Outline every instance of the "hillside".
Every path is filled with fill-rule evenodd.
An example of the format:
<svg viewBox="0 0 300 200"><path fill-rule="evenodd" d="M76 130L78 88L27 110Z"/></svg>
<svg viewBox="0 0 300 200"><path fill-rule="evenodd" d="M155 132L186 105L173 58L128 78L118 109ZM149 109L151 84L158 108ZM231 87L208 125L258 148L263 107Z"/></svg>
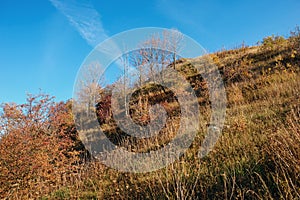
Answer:
<svg viewBox="0 0 300 200"><path fill-rule="evenodd" d="M205 135L210 115L210 104L206 84L199 72L193 70L192 59L179 59L176 64L176 70L189 81L197 96L203 118L201 129L188 151L179 160L163 169L148 173L123 173L109 168L93 160L83 147L76 132L71 112L72 102L56 103L46 95L28 97L28 103L23 105L5 104L1 115L0 161L0 197L4 199L27 199L31 198L50 199L300 199L300 36L299 32L294 32L289 38L277 37L267 37L257 46L249 47L245 46L235 49L221 51L208 55L217 66L223 79L227 96L226 120L222 134L213 150L203 159L198 159L198 151ZM150 121L146 110L150 104L167 102L163 105L168 113L167 125L159 136L148 139L136 139L128 136L119 129L113 119L109 109L111 103L109 91L97 105L98 119L106 135L117 145L121 145L134 152L144 152L156 150L168 143L174 137L180 118L179 105L173 92L150 83L134 93L130 102L131 116L135 122L144 125ZM141 110L132 109L137 105L141 106Z"/></svg>

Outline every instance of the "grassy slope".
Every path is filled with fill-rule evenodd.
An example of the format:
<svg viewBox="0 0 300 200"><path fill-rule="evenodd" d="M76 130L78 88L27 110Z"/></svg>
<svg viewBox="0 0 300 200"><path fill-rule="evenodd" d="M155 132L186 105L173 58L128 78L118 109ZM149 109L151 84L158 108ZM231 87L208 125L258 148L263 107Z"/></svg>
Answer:
<svg viewBox="0 0 300 200"><path fill-rule="evenodd" d="M180 160L159 171L143 174L122 173L104 166L98 163L90 162L84 165L79 173L74 174L61 188L49 194L45 194L44 199L167 199L280 199L300 199L300 105L299 101L300 91L300 37L293 37L287 40L265 41L263 45L255 47L246 47L228 51L224 51L209 55L220 70L225 84L228 100L226 125L221 136L212 152L203 159L199 160L197 153L203 139L206 128L205 124L188 151ZM201 90L205 84L200 79L200 75L190 70L189 61L185 59L177 65L177 70L184 74L198 92L199 101L204 119L209 119L209 103L203 98L206 90ZM167 141L174 135L170 134L160 141L148 141L147 145L155 145ZM108 122L104 127L113 135L117 130ZM175 111L178 104L174 103L170 111Z"/></svg>
<svg viewBox="0 0 300 200"><path fill-rule="evenodd" d="M222 74L226 88L228 101L226 125L221 136L212 152L202 160L198 160L197 153L204 134L200 133L190 149L180 160L164 169L155 172L144 174L134 174L122 173L95 164L91 164L89 171L80 181L79 192L75 192L71 187L71 195L85 197L90 195L100 198L123 199L182 199L187 198L196 199L300 199L300 127L299 123L300 107L299 99L300 93L300 47L299 38L291 38L287 40L278 40L255 47L247 47L234 50L224 51L210 55ZM192 84L196 89L199 83L193 85L200 76L188 70L189 66L188 61L176 65L179 71L186 70L182 74L187 74ZM199 96L199 103L205 101ZM204 102L202 109L208 107Z"/></svg>

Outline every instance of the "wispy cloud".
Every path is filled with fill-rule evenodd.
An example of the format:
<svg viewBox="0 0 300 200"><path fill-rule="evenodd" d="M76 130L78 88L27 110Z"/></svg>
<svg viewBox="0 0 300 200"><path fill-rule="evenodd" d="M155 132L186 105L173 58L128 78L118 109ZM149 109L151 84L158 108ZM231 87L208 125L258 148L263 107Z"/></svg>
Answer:
<svg viewBox="0 0 300 200"><path fill-rule="evenodd" d="M106 34L102 24L100 15L90 3L86 1L66 0L50 0L51 3L62 13L66 16L69 21L76 29L80 34L82 38L86 40L88 44L94 47L99 43L109 37Z"/></svg>
<svg viewBox="0 0 300 200"><path fill-rule="evenodd" d="M48 0L64 15L65 15L68 20L75 29L79 32L83 39L85 39L87 43L93 47L95 47L100 43L109 38L105 30L101 21L101 16L93 6L88 0ZM101 52L107 58L113 59L117 56L121 54L121 50L118 44L112 40L108 40L105 44L106 45L102 44L100 48L97 48L97 51ZM118 67L121 68L122 64L118 59L116 62Z"/></svg>

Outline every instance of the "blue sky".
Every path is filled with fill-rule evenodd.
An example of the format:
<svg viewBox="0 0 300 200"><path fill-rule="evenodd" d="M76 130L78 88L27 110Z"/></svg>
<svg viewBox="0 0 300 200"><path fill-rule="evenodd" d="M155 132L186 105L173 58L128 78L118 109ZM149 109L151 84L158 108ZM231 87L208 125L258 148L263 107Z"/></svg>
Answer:
<svg viewBox="0 0 300 200"><path fill-rule="evenodd" d="M234 0L230 1L218 0L185 0L154 0L144 1L130 0L126 1L104 0L77 1L73 0L29 0L25 1L9 0L1 0L0 5L0 102L14 102L21 103L25 101L26 93L38 93L40 89L45 93L56 96L57 100L66 100L72 97L73 85L77 71L84 59L97 43L110 36L129 29L149 26L153 27L176 28L185 34L193 38L207 50L213 52L223 48L233 48L244 42L249 45L254 45L264 37L273 34L286 36L296 25L300 25L300 0L287 0L283 1L275 0ZM81 25L88 21L92 23L87 26Z"/></svg>

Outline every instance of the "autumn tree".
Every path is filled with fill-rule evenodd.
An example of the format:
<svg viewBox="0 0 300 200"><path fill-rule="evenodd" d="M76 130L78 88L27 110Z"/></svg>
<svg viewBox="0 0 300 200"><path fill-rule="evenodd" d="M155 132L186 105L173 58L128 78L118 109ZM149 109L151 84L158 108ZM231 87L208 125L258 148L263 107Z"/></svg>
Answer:
<svg viewBox="0 0 300 200"><path fill-rule="evenodd" d="M0 126L1 137L0 142L0 197L3 198L8 194L12 195L16 194L33 195L26 198L31 198L35 195L41 195L53 190L56 186L66 184L66 180L68 175L68 171L76 170L76 164L79 160L79 150L76 150L77 141L75 128L70 110L70 104L60 103L54 103L53 98L47 95L29 95L26 103L19 105L12 103L3 104L2 108Z"/></svg>

